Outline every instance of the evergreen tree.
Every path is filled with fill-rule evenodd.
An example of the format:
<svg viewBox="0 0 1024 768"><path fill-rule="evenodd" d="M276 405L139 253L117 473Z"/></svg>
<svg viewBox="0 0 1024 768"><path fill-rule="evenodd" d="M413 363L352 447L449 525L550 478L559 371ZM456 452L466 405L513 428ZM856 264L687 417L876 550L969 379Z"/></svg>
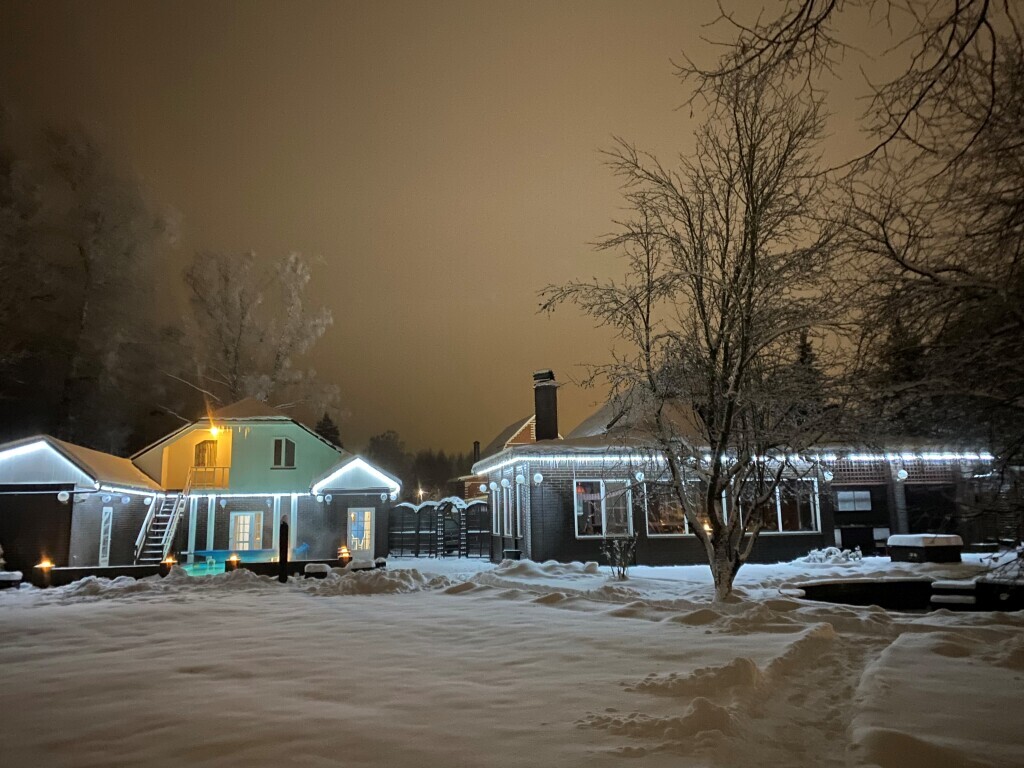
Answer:
<svg viewBox="0 0 1024 768"><path fill-rule="evenodd" d="M317 423L314 431L322 437L330 442L340 448L344 447L341 440L339 428L327 412L326 411Z"/></svg>

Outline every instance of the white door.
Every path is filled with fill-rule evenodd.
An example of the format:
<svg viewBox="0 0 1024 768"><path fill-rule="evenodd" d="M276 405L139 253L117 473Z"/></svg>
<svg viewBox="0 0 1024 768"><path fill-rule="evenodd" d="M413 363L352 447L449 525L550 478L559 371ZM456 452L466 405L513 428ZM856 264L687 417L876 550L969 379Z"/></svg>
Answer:
<svg viewBox="0 0 1024 768"><path fill-rule="evenodd" d="M99 549L99 567L105 567L109 566L110 549L112 530L112 519L113 507L105 505L102 509Z"/></svg>
<svg viewBox="0 0 1024 768"><path fill-rule="evenodd" d="M347 541L349 550L354 562L372 562L374 558L374 508L348 508L348 530Z"/></svg>
<svg viewBox="0 0 1024 768"><path fill-rule="evenodd" d="M233 550L249 550L260 549L262 545L262 512L232 512L230 519L230 529L231 535L229 548Z"/></svg>

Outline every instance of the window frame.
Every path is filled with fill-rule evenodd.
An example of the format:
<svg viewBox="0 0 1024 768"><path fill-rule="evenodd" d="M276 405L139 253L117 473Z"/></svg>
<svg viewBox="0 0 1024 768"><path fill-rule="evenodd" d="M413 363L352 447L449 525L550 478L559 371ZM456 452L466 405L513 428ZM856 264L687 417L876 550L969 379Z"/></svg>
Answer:
<svg viewBox="0 0 1024 768"><path fill-rule="evenodd" d="M296 442L289 437L274 437L273 443L272 462L271 469L280 470L291 470L296 468ZM291 464L287 464L288 458L288 448L289 444L291 448ZM277 460L280 456L280 462Z"/></svg>
<svg viewBox="0 0 1024 768"><path fill-rule="evenodd" d="M820 500L818 480L812 477L785 477L774 489L776 515L775 519L776 527L772 529L768 528L763 528L759 531L759 535L798 535L821 534ZM811 530L782 530L781 484L786 482L804 482L810 484L810 492L808 496L813 527ZM645 530L648 538L680 538L696 535L689 527L689 520L684 516L685 533L652 533L650 527L649 506L648 501L647 486L657 484L645 483L645 511ZM729 518L728 496L723 493L722 503L724 517L727 523Z"/></svg>
<svg viewBox="0 0 1024 768"><path fill-rule="evenodd" d="M848 513L869 512L873 511L872 497L870 489L837 489L835 492L835 511L838 513ZM853 507L846 509L841 509L840 495L849 495ZM857 495L866 496L867 504L866 508L858 507Z"/></svg>
<svg viewBox="0 0 1024 768"><path fill-rule="evenodd" d="M575 538L579 540L598 540L608 538L627 538L634 535L633 510L633 494L632 481L628 479L613 478L609 479L583 477L573 479L573 518ZM598 483L600 488L601 518L601 534L581 534L579 530L580 512L578 487L579 483ZM608 517L607 502L608 498L607 483L621 483L624 487L626 499L627 519L627 531L623 534L608 534Z"/></svg>

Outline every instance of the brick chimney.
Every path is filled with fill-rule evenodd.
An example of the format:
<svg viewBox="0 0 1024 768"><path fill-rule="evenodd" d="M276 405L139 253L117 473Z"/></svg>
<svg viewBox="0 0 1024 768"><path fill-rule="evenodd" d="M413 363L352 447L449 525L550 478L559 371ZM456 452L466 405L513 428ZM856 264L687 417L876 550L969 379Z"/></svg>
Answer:
<svg viewBox="0 0 1024 768"><path fill-rule="evenodd" d="M544 370L533 373L535 401L536 431L536 437L538 441L558 438L557 396L557 385L553 371L549 370Z"/></svg>

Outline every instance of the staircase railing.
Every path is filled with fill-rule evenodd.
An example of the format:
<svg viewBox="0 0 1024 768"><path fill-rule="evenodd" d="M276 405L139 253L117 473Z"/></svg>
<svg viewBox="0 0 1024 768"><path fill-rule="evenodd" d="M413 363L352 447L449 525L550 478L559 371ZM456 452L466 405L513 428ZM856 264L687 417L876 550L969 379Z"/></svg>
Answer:
<svg viewBox="0 0 1024 768"><path fill-rule="evenodd" d="M162 506L165 498L163 495L154 495L136 541L135 545L133 562L138 562L145 544L148 533L158 508Z"/></svg>
<svg viewBox="0 0 1024 768"><path fill-rule="evenodd" d="M188 481L191 489L221 489L228 488L230 476L230 466L194 466L189 470Z"/></svg>
<svg viewBox="0 0 1024 768"><path fill-rule="evenodd" d="M202 468L192 467L189 471L183 488L175 501L172 513L164 532L160 547L161 555L161 560L166 559L177 528L182 511L188 502L195 480L196 470Z"/></svg>

